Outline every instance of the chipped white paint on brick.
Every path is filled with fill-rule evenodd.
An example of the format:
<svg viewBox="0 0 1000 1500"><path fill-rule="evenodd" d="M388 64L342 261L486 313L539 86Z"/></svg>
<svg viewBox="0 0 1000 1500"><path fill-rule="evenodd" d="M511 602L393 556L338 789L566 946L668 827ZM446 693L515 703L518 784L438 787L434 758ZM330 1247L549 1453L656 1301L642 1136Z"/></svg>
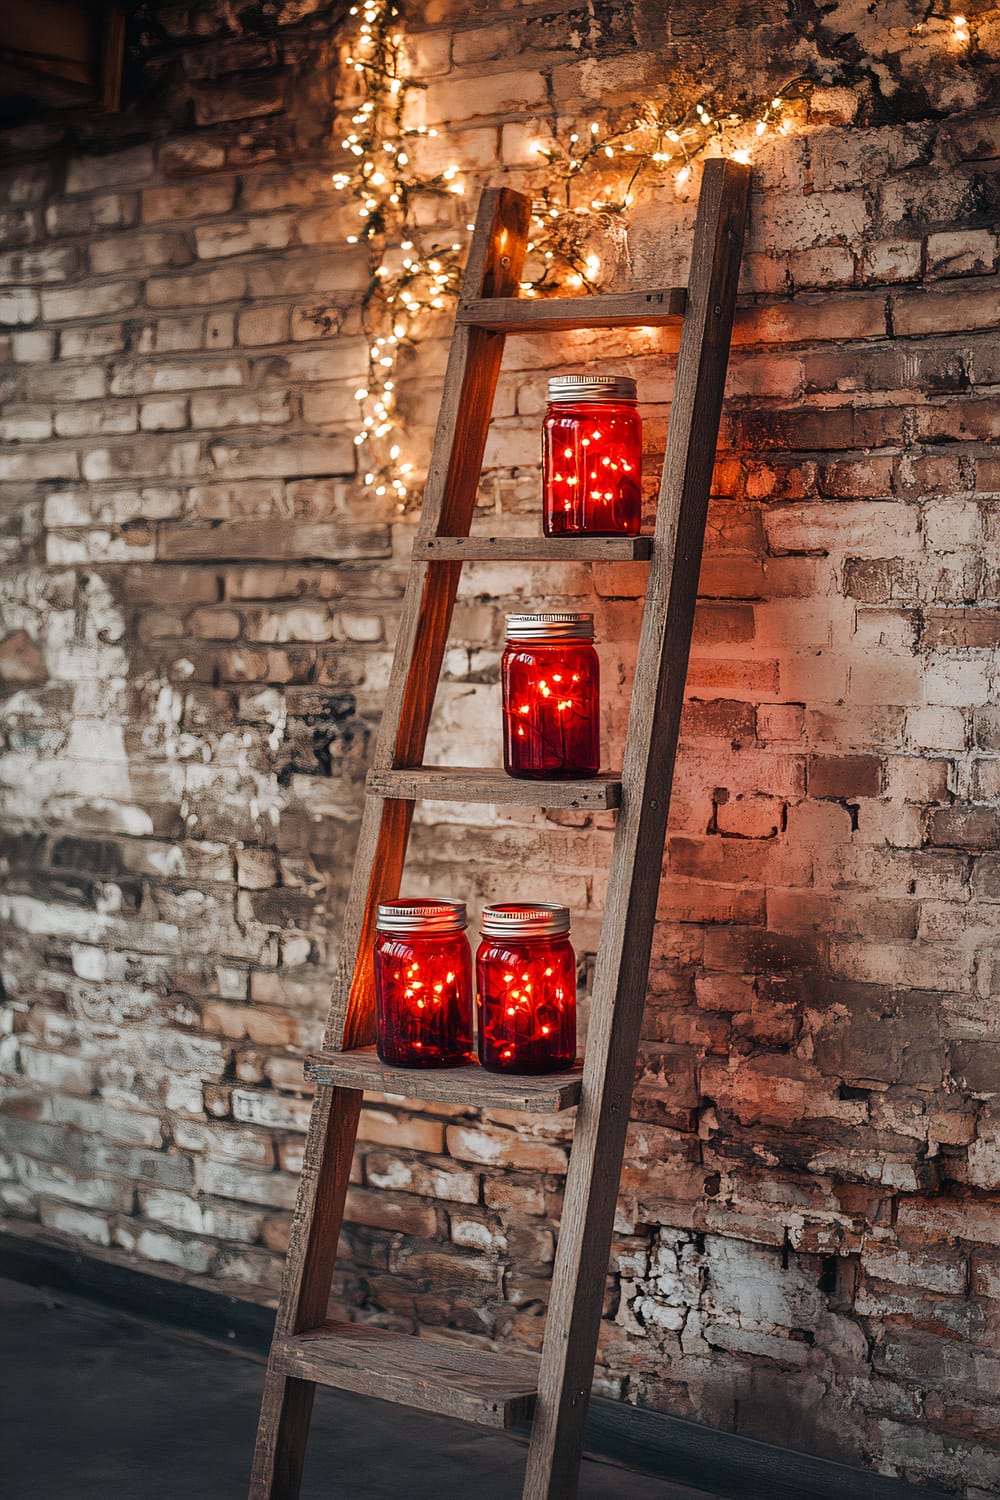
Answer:
<svg viewBox="0 0 1000 1500"><path fill-rule="evenodd" d="M996 238L983 191L997 156L995 34L976 18L976 68L950 61L947 20L839 0L798 49L823 67L838 38L860 38L873 66L859 89L838 81L795 108L789 136L756 146L753 225L710 523L643 1042L601 1352L600 1390L771 1437L775 1411L798 1445L984 1497L1000 1484L995 1455L974 1437L996 1364L979 1331L996 1299L999 1172L995 1110L1000 751L996 658ZM35 156L6 165L0 305L11 343L3 417L11 523L0 540L0 672L6 727L0 762L5 864L0 1176L5 1212L148 1266L275 1290L308 1112L299 1059L321 1031L372 734L382 705L413 527L353 488L353 398L366 347L354 330L365 257L335 248L350 229L323 162L333 120L323 11L281 25L266 76L198 73L217 43L187 37L178 11L170 54L187 79L148 143L73 157L62 187ZM367 1108L354 1172L359 1226L340 1256L345 1300L365 1314L439 1329L467 1304L485 1335L536 1346L569 1136L553 1123L416 1108L394 1095ZM591 16L476 15L460 1L412 39L438 138L423 141L428 167L460 163L469 191L419 210L440 234L502 168L519 185L549 101L564 118L634 97L637 67L650 82L719 66L750 93L768 80L731 16L674 7L670 34L639 0ZM432 759L498 763L496 666L504 611L562 605L598 616L608 763L620 754L644 569L473 565L463 578L429 752ZM417 812L406 887L485 900L543 894L571 903L585 992L597 940L612 816L422 804ZM479 498L478 525L525 537L537 529L537 427L550 370L620 363L641 382L651 488L672 390L657 334L510 341ZM685 276L697 181L639 202L626 243L603 246L607 263L646 282ZM428 449L447 346L442 326L399 374L414 462ZM316 90L283 94L286 37ZM759 56L788 47L761 18Z"/></svg>

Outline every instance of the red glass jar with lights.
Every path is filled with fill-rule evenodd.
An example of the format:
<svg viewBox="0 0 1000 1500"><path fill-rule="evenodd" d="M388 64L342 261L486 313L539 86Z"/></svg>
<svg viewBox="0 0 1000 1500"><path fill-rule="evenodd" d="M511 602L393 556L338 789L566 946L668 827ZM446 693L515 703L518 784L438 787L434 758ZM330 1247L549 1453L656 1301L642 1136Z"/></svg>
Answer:
<svg viewBox="0 0 1000 1500"><path fill-rule="evenodd" d="M577 375L556 377L549 381L549 403L544 422L543 451L544 496L543 525L546 536L593 535L636 535L640 530L642 425L636 402L636 381L624 376Z"/></svg>
<svg viewBox="0 0 1000 1500"><path fill-rule="evenodd" d="M486 907L482 920L482 939L476 958L478 1053L482 1066L492 1072L539 1074L570 1069L576 1058L576 958L569 939L570 915L567 907L542 903L525 905L507 904Z"/></svg>
<svg viewBox="0 0 1000 1500"><path fill-rule="evenodd" d="M382 903L378 908L374 959L377 1023L377 1052L382 1061L395 1067L414 1068L457 1066L468 1061L472 1052L473 987L471 949L466 933L466 909L464 901L420 899Z"/></svg>
<svg viewBox="0 0 1000 1500"><path fill-rule="evenodd" d="M501 664L504 767L511 776L529 779L564 779L596 776L600 766L599 721L600 664L593 643L593 615L573 613L552 613L535 615L510 615L507 620L507 642Z"/></svg>

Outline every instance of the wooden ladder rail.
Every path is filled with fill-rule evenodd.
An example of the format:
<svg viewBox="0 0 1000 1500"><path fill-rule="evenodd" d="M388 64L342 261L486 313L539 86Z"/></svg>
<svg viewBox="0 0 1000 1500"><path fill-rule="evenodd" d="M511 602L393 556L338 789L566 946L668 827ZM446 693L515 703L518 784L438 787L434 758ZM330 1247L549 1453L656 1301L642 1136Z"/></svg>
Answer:
<svg viewBox="0 0 1000 1500"><path fill-rule="evenodd" d="M689 300L692 315L685 319L622 782L627 790L612 859L612 889L595 979L594 1015L539 1381L539 1403L524 1495L566 1500L575 1493L585 1410L592 1370L647 972L664 830L737 279L749 173L732 163L707 163L698 215ZM675 293L636 293L601 299L606 317L584 298L554 306L513 304L527 237L528 200L506 189L484 194L474 233L390 681L365 804L324 1051L357 1050L372 1039L374 1006L371 952L376 904L398 893L413 807L414 785L394 796L393 770L419 769L463 559L481 553L484 543L461 550L469 529L506 332L585 326L638 326L679 314ZM313 1108L264 1392L249 1500L294 1500L298 1496L315 1385L300 1343L290 1360L286 1342L324 1324L362 1096L360 1089L321 1082ZM649 756L661 758L665 790L648 798ZM617 1033L618 1016L632 1039L628 1048ZM580 556L614 555L616 543ZM646 539L639 539L629 556L644 556ZM685 579L675 576L674 559L688 570ZM672 645L679 653L673 666L664 654Z"/></svg>
<svg viewBox="0 0 1000 1500"><path fill-rule="evenodd" d="M668 812L749 197L749 169L729 160L705 164L684 317L622 771L622 790L593 986L582 1086L568 1172L538 1382L538 1396L522 1500L571 1500L576 1493L583 1434L593 1372L644 1004Z"/></svg>
<svg viewBox="0 0 1000 1500"><path fill-rule="evenodd" d="M297 1500L316 1385L286 1374L275 1354L283 1338L320 1325L325 1319L363 1095L360 1090L320 1086L310 1119L260 1416L249 1500ZM443 533L465 535L470 528L505 339L504 333L462 324L453 334L417 540ZM352 1049L368 1044L374 1037L373 937L378 902L397 897L413 813L413 801L366 796L323 1050ZM411 566L402 608L394 659L373 756L374 769L420 765L447 639L462 563L415 561ZM481 200L463 283L464 297L507 298L516 295L527 242L530 205L523 195L499 188L485 192Z"/></svg>

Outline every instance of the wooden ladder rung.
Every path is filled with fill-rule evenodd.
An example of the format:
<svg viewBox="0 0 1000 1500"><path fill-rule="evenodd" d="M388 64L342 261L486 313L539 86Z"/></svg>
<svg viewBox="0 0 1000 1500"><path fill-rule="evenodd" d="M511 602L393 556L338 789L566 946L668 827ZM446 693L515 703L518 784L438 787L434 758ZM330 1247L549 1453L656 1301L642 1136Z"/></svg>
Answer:
<svg viewBox="0 0 1000 1500"><path fill-rule="evenodd" d="M273 1363L286 1375L421 1410L466 1420L481 1426L504 1429L530 1420L536 1399L536 1363L529 1358L504 1355L463 1345L389 1332L371 1326L329 1321L310 1331L287 1337L274 1344Z"/></svg>
<svg viewBox="0 0 1000 1500"><path fill-rule="evenodd" d="M323 1053L307 1069L317 1083L262 1406L249 1500L297 1500L315 1385L324 1384L498 1429L535 1418L521 1500L564 1500L575 1493L601 1316L644 1006L667 819L748 201L750 170L732 160L706 162L693 244L689 296L675 288L550 301L518 296L531 225L531 199L503 187L484 193L471 243L417 536L364 806ZM374 1054L376 996L373 955L378 905L400 893L416 800L594 809L619 808L589 1011L584 1069L540 1078L489 1076L476 1065L446 1070L388 1070ZM529 1354L499 1354L461 1343L389 1333L363 1324L325 1322L365 1090L470 1106L555 1110L578 1102L540 1363ZM499 769L423 765L431 717L465 559L522 562L647 558L650 568L621 773L571 781L531 781L508 777ZM683 317L653 545L649 539L470 537L496 387L508 334L616 327L655 327ZM364 1493L364 1478L337 1476L350 1493ZM484 1309L492 1314L495 1297L484 1290Z"/></svg>
<svg viewBox="0 0 1000 1500"><path fill-rule="evenodd" d="M369 794L388 799L446 801L548 808L609 809L618 807L621 799L621 779L618 773L602 773L594 778L577 780L532 780L510 777L500 769L442 767L436 766L370 770L366 779L366 788Z"/></svg>
<svg viewBox="0 0 1000 1500"><path fill-rule="evenodd" d="M400 1069L385 1063L379 1058L374 1046L350 1051L316 1053L306 1059L305 1076L318 1084L398 1095L416 1099L448 1102L480 1108L498 1108L530 1112L553 1113L568 1109L578 1102L582 1079L582 1061L571 1071L535 1076L516 1076L488 1072L476 1063L450 1068Z"/></svg>
<svg viewBox="0 0 1000 1500"><path fill-rule="evenodd" d="M478 298L460 302L456 317L456 323L484 329L498 329L507 334L564 331L594 328L659 326L679 322L683 317L686 305L686 290L680 286L646 291L615 293L574 298L549 298L537 300L515 297Z"/></svg>
<svg viewBox="0 0 1000 1500"><path fill-rule="evenodd" d="M645 561L650 558L653 538L649 536L621 537L502 537L487 536L446 537L439 536L415 540L412 557L421 561L461 560L466 561L557 562L612 562Z"/></svg>

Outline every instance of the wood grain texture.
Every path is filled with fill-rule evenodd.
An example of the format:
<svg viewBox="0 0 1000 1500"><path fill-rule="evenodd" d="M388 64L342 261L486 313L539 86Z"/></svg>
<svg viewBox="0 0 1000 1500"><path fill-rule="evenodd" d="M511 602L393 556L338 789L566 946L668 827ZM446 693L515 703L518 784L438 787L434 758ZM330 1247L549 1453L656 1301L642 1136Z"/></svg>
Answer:
<svg viewBox="0 0 1000 1500"><path fill-rule="evenodd" d="M467 535L470 528L504 343L504 334L460 327L453 336L417 538ZM421 764L461 571L460 561L429 565L416 561L411 567L403 601L393 663L373 758L376 771ZM343 929L342 962L323 1048L366 1046L374 1037L374 984L372 954L377 904L398 894L412 814L412 803L368 798L365 805ZM530 203L523 195L502 188L483 193L464 281L466 294L504 299L516 295L527 239Z"/></svg>
<svg viewBox="0 0 1000 1500"><path fill-rule="evenodd" d="M384 1064L373 1047L348 1052L337 1051L314 1054L306 1059L305 1075L317 1084L331 1084L373 1092L397 1094L407 1098L450 1102L478 1108L499 1108L536 1112L556 1112L572 1107L578 1100L582 1075L582 1063L570 1071L538 1076L505 1075L487 1071L475 1062L454 1068L401 1069Z"/></svg>
<svg viewBox="0 0 1000 1500"><path fill-rule="evenodd" d="M626 537L519 537L489 536L447 537L441 536L421 539L414 543L413 557L421 561L458 560L466 561L555 562L585 561L598 562L645 561L651 556L652 538L648 536Z"/></svg>
<svg viewBox="0 0 1000 1500"><path fill-rule="evenodd" d="M535 1398L537 1363L529 1357L500 1354L455 1343L393 1333L367 1325L331 1321L276 1344L275 1363L287 1375L494 1428L510 1428L530 1417Z"/></svg>
<svg viewBox="0 0 1000 1500"><path fill-rule="evenodd" d="M312 1109L275 1324L275 1342L306 1327L316 1326L326 1314L362 1099L361 1090L321 1088ZM315 1389L308 1381L289 1379L277 1363L273 1345L266 1375L248 1500L297 1500Z"/></svg>
<svg viewBox="0 0 1000 1500"><path fill-rule="evenodd" d="M539 1398L524 1487L524 1500L571 1500L576 1493L580 1454L592 1377L646 987L667 817L748 201L750 170L731 161L712 160L705 165L695 236L687 310L681 342L622 775L623 790L594 982L583 1084L568 1175L539 1380Z"/></svg>
<svg viewBox="0 0 1000 1500"><path fill-rule="evenodd" d="M276 1340L266 1375L249 1495L251 1500L298 1500L314 1392L312 1381L286 1369L278 1357L287 1339L325 1319L362 1097L361 1090L323 1087L313 1106L276 1323ZM325 1045L328 1049L364 1045L373 1039L374 1000L371 951L377 902L398 894L413 808L411 801L366 798ZM464 535L469 529L504 341L503 334L460 328L453 340L420 531ZM381 767L420 762L462 564L415 565L411 568L374 760ZM525 196L501 189L483 194L463 287L466 296L510 296L517 292L531 207Z"/></svg>
<svg viewBox="0 0 1000 1500"><path fill-rule="evenodd" d="M528 199L502 189L483 196L445 382L445 393L365 809L345 925L342 963L327 1032L322 1080L313 1113L262 1411L250 1500L296 1500L316 1381L496 1426L515 1425L534 1406L535 1369L523 1360L324 1321L365 1077L344 1050L367 1046L373 1031L372 941L376 903L398 894L415 797L427 795L466 801L474 784L484 800L521 800L523 785L547 800L526 805L588 805L550 800L555 794L619 796L615 777L577 783L520 783L497 772L422 767L428 724L447 638L467 537L505 334L521 330L656 322L648 306L617 300L614 319L585 299L512 317L482 299L514 296L521 268L529 214ZM577 1479L646 986L666 823L747 207L750 172L732 162L712 161L705 168L685 317L620 790L621 798L582 1083L573 1078L580 1102L537 1391L537 1411L524 1489L525 1500L573 1500Z"/></svg>
<svg viewBox="0 0 1000 1500"><path fill-rule="evenodd" d="M457 324L484 329L502 328L507 334L562 331L587 328L656 326L679 321L684 315L686 294L683 288L669 288L594 295L578 298L515 299L506 304L477 299L460 301L456 317Z"/></svg>
<svg viewBox="0 0 1000 1500"><path fill-rule="evenodd" d="M366 781L367 791L375 797L484 803L495 805L515 805L544 808L554 807L605 809L618 807L622 783L617 773L605 773L584 780L538 781L508 776L503 770L488 768L417 767L383 770L376 768L369 772Z"/></svg>

